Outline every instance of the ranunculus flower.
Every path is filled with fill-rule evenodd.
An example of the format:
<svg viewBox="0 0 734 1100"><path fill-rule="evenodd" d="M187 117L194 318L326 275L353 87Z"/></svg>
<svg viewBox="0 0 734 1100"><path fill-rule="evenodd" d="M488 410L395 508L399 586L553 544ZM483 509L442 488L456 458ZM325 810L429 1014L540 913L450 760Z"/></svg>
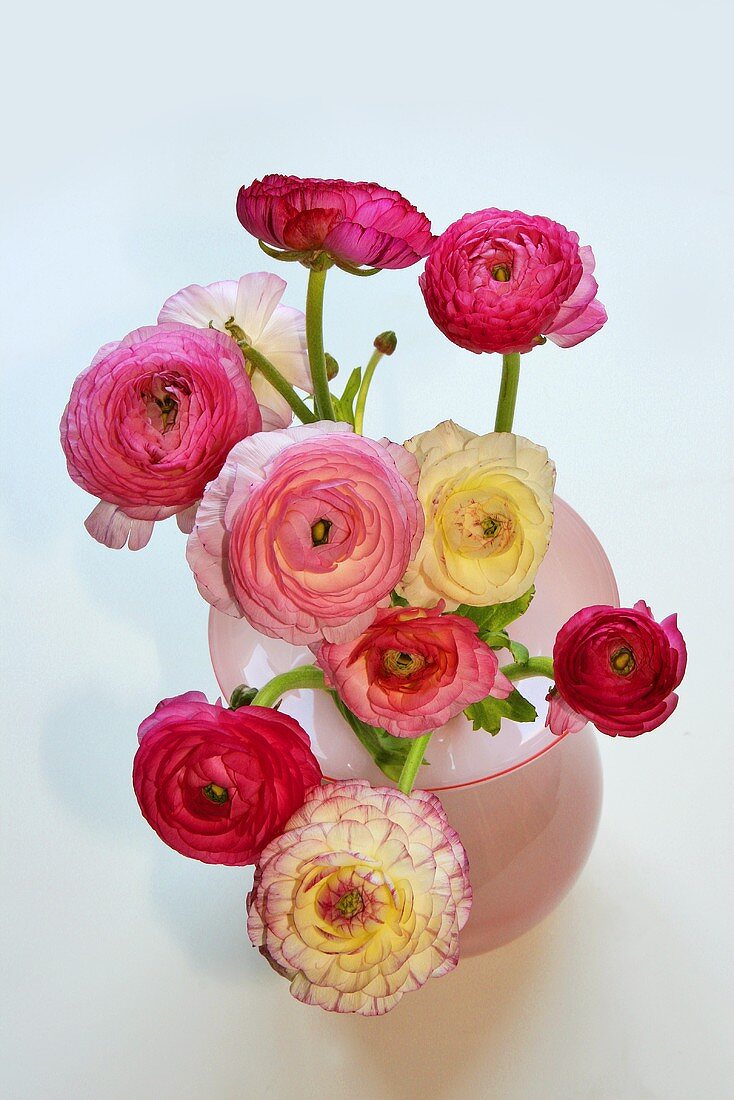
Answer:
<svg viewBox="0 0 734 1100"><path fill-rule="evenodd" d="M677 706L678 698L674 691L683 678L687 659L685 643L677 627L677 616L673 614L658 624L644 601L638 601L633 608L618 608L602 605L587 607L576 613L559 631L554 645L553 658L556 687L566 706L593 723L600 732L613 736L635 736L655 728L665 721Z"/></svg>
<svg viewBox="0 0 734 1100"><path fill-rule="evenodd" d="M591 246L579 247L578 234L547 218L491 208L468 214L449 227L438 239L429 256L425 270L419 281L429 314L439 329L453 342L474 352L528 352L546 337L562 347L572 347L600 329L607 319L605 308L596 300L598 286L593 274L595 262Z"/></svg>
<svg viewBox="0 0 734 1100"><path fill-rule="evenodd" d="M61 439L71 479L101 500L84 523L91 536L109 547L139 549L148 543L154 522L176 514L181 530L190 531L196 505L207 483L218 474L232 445L261 428L261 417L240 349L228 335L212 330L198 330L184 325L170 324L137 329L120 341L105 345L75 382L61 422Z"/></svg>
<svg viewBox="0 0 734 1100"><path fill-rule="evenodd" d="M294 719L271 709L251 705L234 710L209 703L201 692L190 692L161 702L139 728L139 745L133 765L133 785L142 813L160 838L179 853L206 863L241 865L255 863L264 847L279 833L311 788L321 782L321 770L311 750L308 736Z"/></svg>
<svg viewBox="0 0 734 1100"><path fill-rule="evenodd" d="M552 528L555 467L544 448L512 433L491 433L480 437L448 420L406 442L405 447L416 455L420 468L418 494L426 516L425 536L398 589L413 606L432 606L444 598L451 609L462 603L480 607L511 601L527 591L546 552Z"/></svg>
<svg viewBox="0 0 734 1100"><path fill-rule="evenodd" d="M237 201L237 216L246 230L264 242L292 253L300 253L308 261L325 252L339 265L397 269L413 265L429 252L433 239L429 220L396 191L392 191L373 183L354 183L341 180L303 179L297 177L271 174L240 189Z"/></svg>
<svg viewBox="0 0 734 1100"><path fill-rule="evenodd" d="M328 683L359 718L396 736L414 737L439 727L468 706L491 695L505 699L514 687L501 672L495 652L478 637L478 627L471 620L459 615L441 614L443 607L442 602L433 610L411 607L380 608L373 623L354 641L341 644L324 642L313 648Z"/></svg>
<svg viewBox="0 0 734 1100"><path fill-rule="evenodd" d="M261 632L302 646L322 638L345 642L370 624L378 604L398 583L423 532L422 512L415 493L418 471L414 457L401 447L386 440L379 442L355 435L346 423L322 422L256 435L232 449L219 477L207 487L188 544L187 557L202 596L225 613L244 616Z"/></svg>
<svg viewBox="0 0 734 1100"><path fill-rule="evenodd" d="M471 895L466 854L437 797L421 790L408 795L388 788L372 788L364 781L329 783L313 791L285 827L285 831L263 851L247 901L249 937L278 972L289 979L291 992L298 1000L332 1011L379 1015L393 1008L405 993L419 988L430 978L448 973L458 964L460 931L469 916Z"/></svg>
<svg viewBox="0 0 734 1100"><path fill-rule="evenodd" d="M291 385L312 393L312 387L306 347L304 314L299 310L279 304L287 285L285 281L276 275L261 272L244 275L238 280L225 280L204 286L192 285L180 290L165 302L158 317L158 323L177 322L203 328L214 328L228 333L239 342L243 340L270 361ZM289 404L257 370L252 371L248 363L248 373L261 411L264 430L286 427L291 423L293 415Z"/></svg>

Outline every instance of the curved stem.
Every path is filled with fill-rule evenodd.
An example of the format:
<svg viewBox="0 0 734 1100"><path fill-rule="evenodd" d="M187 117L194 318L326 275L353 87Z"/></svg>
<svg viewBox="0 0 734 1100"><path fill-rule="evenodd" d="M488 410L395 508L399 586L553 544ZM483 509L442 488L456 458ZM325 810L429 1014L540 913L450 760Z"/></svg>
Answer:
<svg viewBox="0 0 734 1100"><path fill-rule="evenodd" d="M323 338L323 302L327 269L311 269L309 275L306 305L306 335L311 375L313 383L316 411L320 419L336 420L329 388Z"/></svg>
<svg viewBox="0 0 734 1100"><path fill-rule="evenodd" d="M422 736L413 739L398 781L398 789L409 795L413 788L418 771L423 761L424 755L432 735L432 731Z"/></svg>
<svg viewBox="0 0 734 1100"><path fill-rule="evenodd" d="M369 389L375 370L383 355L379 350L375 349L365 369L365 372L358 393L355 409L354 430L356 434L362 435L366 402Z"/></svg>
<svg viewBox="0 0 734 1100"><path fill-rule="evenodd" d="M313 664L294 669L276 676L260 689L253 699L251 705L255 706L272 707L281 697L285 692L302 688L321 689L325 687L323 672Z"/></svg>
<svg viewBox="0 0 734 1100"><path fill-rule="evenodd" d="M535 676L543 676L554 680L554 671L552 658L540 656L530 658L525 664L512 663L502 667L500 671L510 680L514 682Z"/></svg>
<svg viewBox="0 0 734 1100"><path fill-rule="evenodd" d="M496 432L508 432L512 431L520 370L520 353L515 353L503 354L503 363L500 389L497 406L494 430Z"/></svg>
<svg viewBox="0 0 734 1100"><path fill-rule="evenodd" d="M290 407L303 423L311 423L316 422L317 418L279 371L267 358L254 348L246 344L239 343L245 357L262 375L266 380L288 403Z"/></svg>

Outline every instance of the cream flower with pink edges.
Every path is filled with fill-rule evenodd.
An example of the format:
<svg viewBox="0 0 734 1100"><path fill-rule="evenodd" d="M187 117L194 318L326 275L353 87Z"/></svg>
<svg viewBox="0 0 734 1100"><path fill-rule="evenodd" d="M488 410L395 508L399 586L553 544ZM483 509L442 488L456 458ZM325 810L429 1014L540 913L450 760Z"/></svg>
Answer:
<svg viewBox="0 0 734 1100"><path fill-rule="evenodd" d="M263 851L247 901L249 937L278 972L290 980L291 993L300 1001L332 1011L380 1016L395 1006L405 993L418 989L430 978L442 976L456 967L459 957L459 933L469 915L472 897L466 853L437 796L421 790L408 795L390 788L373 788L363 780L327 784L313 790L279 836Z"/></svg>

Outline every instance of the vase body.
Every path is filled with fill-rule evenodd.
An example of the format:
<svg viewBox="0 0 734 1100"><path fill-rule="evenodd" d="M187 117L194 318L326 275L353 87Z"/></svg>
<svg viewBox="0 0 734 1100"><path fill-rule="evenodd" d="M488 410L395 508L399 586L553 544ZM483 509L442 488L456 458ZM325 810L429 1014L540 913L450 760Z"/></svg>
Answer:
<svg viewBox="0 0 734 1100"><path fill-rule="evenodd" d="M535 723L516 724L505 720L497 736L474 730L462 714L434 733L416 785L438 793L467 850L474 895L472 913L462 935L462 955L472 955L500 946L531 928L557 905L579 875L593 844L601 810L602 778L596 732L590 727L558 739L545 727L547 680L536 678L522 682L521 690L535 705L539 715ZM580 608L594 604L619 604L613 572L599 542L581 518L556 495L554 526L550 547L536 578L536 596L526 614L510 627L511 636L525 644L532 655L550 655L557 630ZM262 636L245 622L212 609L209 626L210 650L216 677L226 699L240 682L260 687L274 675L314 660L308 650ZM302 691L287 694L281 708L299 721L311 736L313 750L328 779L365 778L377 786L388 783L324 692Z"/></svg>

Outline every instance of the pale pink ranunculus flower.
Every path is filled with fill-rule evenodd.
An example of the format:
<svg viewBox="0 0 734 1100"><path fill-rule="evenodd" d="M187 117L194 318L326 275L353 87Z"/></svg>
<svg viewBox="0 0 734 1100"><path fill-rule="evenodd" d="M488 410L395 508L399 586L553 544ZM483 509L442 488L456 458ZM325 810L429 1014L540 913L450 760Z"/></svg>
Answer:
<svg viewBox="0 0 734 1100"><path fill-rule="evenodd" d="M423 516L415 491L418 474L417 461L403 448L386 440L378 442L353 434L349 424L320 422L259 434L233 448L218 477L206 488L188 544L187 557L202 596L224 613L244 617L262 633L304 646L323 638L341 642L355 636L373 620L377 606L398 583L423 533Z"/></svg>
<svg viewBox="0 0 734 1100"><path fill-rule="evenodd" d="M261 428L261 416L238 346L229 335L173 323L136 329L121 340L105 345L75 382L59 428L71 479L100 500L84 524L93 538L111 548L141 549L149 541L154 522L175 515L182 530L190 532L196 506L208 482L217 476L232 445Z"/></svg>
<svg viewBox="0 0 734 1100"><path fill-rule="evenodd" d="M263 850L247 900L249 937L277 972L289 980L291 994L301 1002L337 1012L380 1016L394 1007L403 995L454 969L459 961L459 934L470 914L472 896L466 853L437 796L421 790L405 793L358 780L332 783L312 790L278 836Z"/></svg>
<svg viewBox="0 0 734 1100"><path fill-rule="evenodd" d="M468 706L487 697L506 698L514 687L500 671L497 655L478 635L478 625L463 616L443 613L443 602L435 608L398 607L379 609L373 622L355 641L339 644L325 641L314 647L317 662L324 672L327 683L334 688L350 709L366 723L382 728L394 736L415 737L441 726Z"/></svg>
<svg viewBox="0 0 734 1100"><path fill-rule="evenodd" d="M436 240L419 281L430 317L449 340L473 352L526 353L547 338L564 348L573 346L598 331L607 320L606 310L596 298L598 286L593 274L595 263L591 246L579 246L578 234L545 217L491 208L467 214L453 224Z"/></svg>
<svg viewBox="0 0 734 1100"><path fill-rule="evenodd" d="M273 274L258 272L245 275L238 280L225 280L202 286L194 284L184 288L166 300L158 317L159 324L172 321L203 328L214 328L244 340L270 361L291 385L309 393L313 392L308 360L305 331L305 316L300 310L279 304L287 285L283 279ZM261 412L264 430L286 427L291 423L293 414L288 403L261 374L248 363L248 371Z"/></svg>

